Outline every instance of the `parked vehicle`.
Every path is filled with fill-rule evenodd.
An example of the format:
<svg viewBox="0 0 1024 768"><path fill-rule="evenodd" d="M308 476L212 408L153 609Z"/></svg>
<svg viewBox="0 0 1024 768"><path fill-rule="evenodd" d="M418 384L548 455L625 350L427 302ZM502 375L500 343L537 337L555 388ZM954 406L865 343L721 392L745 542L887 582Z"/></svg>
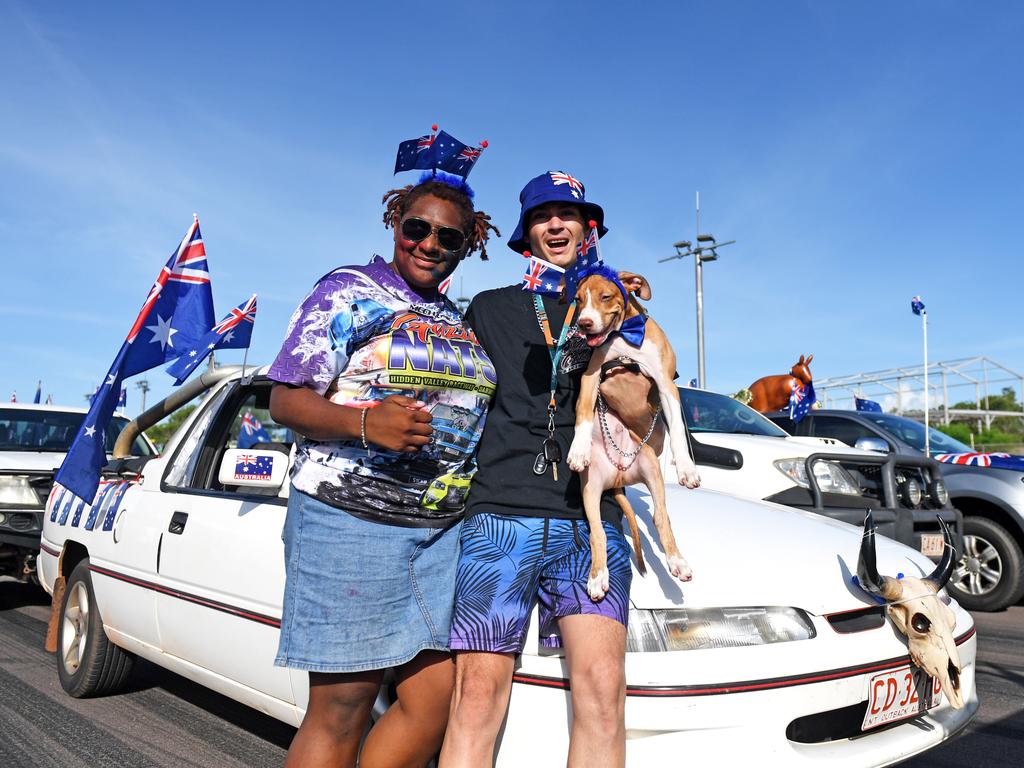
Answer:
<svg viewBox="0 0 1024 768"><path fill-rule="evenodd" d="M0 408L0 575L27 581L36 581L35 557L38 553L44 505L52 486L53 478L73 440L86 413L85 409L33 404L9 403ZM115 416L105 436L108 454L112 449L117 435L128 422L123 416ZM144 437L139 436L135 452L148 457L155 456L156 451Z"/></svg>
<svg viewBox="0 0 1024 768"><path fill-rule="evenodd" d="M964 557L949 586L959 602L970 610L995 611L1017 603L1024 595L1024 471L983 466L939 463L939 467L952 504L964 515ZM912 419L885 413L822 409L812 411L797 425L783 413L769 414L771 420L793 434L836 438L850 445L870 446L897 457L923 457L925 427ZM930 453L973 453L972 448L933 428L929 428Z"/></svg>
<svg viewBox="0 0 1024 768"><path fill-rule="evenodd" d="M792 436L752 409L728 396L693 388L680 388L682 408L692 440L694 455L705 487L745 497L783 504L860 526L866 509L871 509L880 533L937 559L943 550L940 518L954 531L962 532L962 519L944 494L943 481L938 463L920 456L888 455L852 448L833 438ZM931 490L926 500L914 502L913 488ZM958 549L962 540L956 535Z"/></svg>
<svg viewBox="0 0 1024 768"><path fill-rule="evenodd" d="M696 576L683 585L670 576L654 541L650 499L645 490L627 490L643 530L647 576L634 573L627 648L627 760L630 765L652 765L685 759L793 766L828 760L846 766L885 766L933 747L958 733L978 711L975 681L976 636L972 618L952 600L965 706L956 710L912 669L905 641L887 622L883 609L854 583L862 531L819 516L702 489L692 491L673 485L666 490L673 526ZM38 569L45 589L54 592L59 619L57 670L62 686L72 697L114 692L125 683L135 654L294 725L300 724L309 694L307 673L273 666L279 633L284 576L281 532L286 509L288 444L264 443L239 451L236 437L246 411L267 405L272 381L224 368L205 373L174 396L182 402L209 387L204 400L170 440L163 457L123 461L95 502L84 507L57 488L48 502ZM516 663L510 706L497 757L498 766L547 765L566 750L571 715L564 653L540 647L535 615L524 651ZM928 558L891 540L878 540L878 565L883 573L929 574L935 567ZM871 694L890 685L901 694L889 703ZM123 454L138 423L121 434L116 453ZM378 714L390 703L385 685L376 704ZM269 420L262 425L276 438L283 432Z"/></svg>

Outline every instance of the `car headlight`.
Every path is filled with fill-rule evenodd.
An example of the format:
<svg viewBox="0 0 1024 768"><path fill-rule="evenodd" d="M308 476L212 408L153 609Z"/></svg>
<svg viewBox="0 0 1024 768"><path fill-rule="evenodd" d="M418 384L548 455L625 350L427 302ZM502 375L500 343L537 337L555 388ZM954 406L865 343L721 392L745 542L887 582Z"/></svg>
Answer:
<svg viewBox="0 0 1024 768"><path fill-rule="evenodd" d="M922 500L922 493L921 486L917 480L913 478L906 478L899 483L898 491L902 500L905 505L915 508L919 506Z"/></svg>
<svg viewBox="0 0 1024 768"><path fill-rule="evenodd" d="M21 507L42 507L42 501L39 496L29 483L27 477L13 476L0 476L0 504Z"/></svg>
<svg viewBox="0 0 1024 768"><path fill-rule="evenodd" d="M929 488L929 496L934 504L939 507L945 507L949 501L949 494L944 482L941 478L935 478L932 482Z"/></svg>
<svg viewBox="0 0 1024 768"><path fill-rule="evenodd" d="M822 492L852 495L861 495L860 488L849 472L836 462L820 460L813 463L813 472L819 488ZM776 468L801 487L810 488L806 468L806 460L802 458L789 458L777 460L773 463Z"/></svg>
<svg viewBox="0 0 1024 768"><path fill-rule="evenodd" d="M816 636L815 628L806 613L799 609L790 607L732 607L724 608L630 610L627 629L627 652L657 652L739 647L810 639Z"/></svg>

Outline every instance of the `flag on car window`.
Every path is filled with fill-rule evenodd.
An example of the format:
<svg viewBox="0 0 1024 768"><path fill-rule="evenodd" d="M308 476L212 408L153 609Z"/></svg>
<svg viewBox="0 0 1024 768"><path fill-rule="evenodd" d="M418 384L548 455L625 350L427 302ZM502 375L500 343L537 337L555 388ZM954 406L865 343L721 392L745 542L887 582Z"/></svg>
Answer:
<svg viewBox="0 0 1024 768"><path fill-rule="evenodd" d="M812 406L816 401L816 397L812 383L810 382L804 385L795 385L792 391L790 399L790 418L798 423L805 417Z"/></svg>
<svg viewBox="0 0 1024 768"><path fill-rule="evenodd" d="M925 306L920 296L913 296L911 302L911 306L913 314L920 316L925 309Z"/></svg>
<svg viewBox="0 0 1024 768"><path fill-rule="evenodd" d="M237 457L234 476L236 480L242 479L249 480L270 480L272 475L273 461L273 456L256 456L248 454L242 454Z"/></svg>
<svg viewBox="0 0 1024 768"><path fill-rule="evenodd" d="M106 464L105 433L120 396L122 380L172 359L200 337L213 321L212 296L209 273L197 216L178 247L161 270L104 380L92 398L90 408L54 480L84 501L92 501L96 493L102 468Z"/></svg>
<svg viewBox="0 0 1024 768"><path fill-rule="evenodd" d="M176 378L175 385L180 385L209 355L215 349L226 349L247 348L250 344L257 308L257 298L255 294L250 299L235 308L200 339L192 349L187 350L167 369L167 373Z"/></svg>
<svg viewBox="0 0 1024 768"><path fill-rule="evenodd" d="M882 412L882 407L878 402L868 399L863 399L855 396L855 407L857 411L872 412Z"/></svg>
<svg viewBox="0 0 1024 768"><path fill-rule="evenodd" d="M243 417L237 441L237 447L241 449L248 449L258 443L266 443L271 442L270 436L259 421L251 411L246 411Z"/></svg>

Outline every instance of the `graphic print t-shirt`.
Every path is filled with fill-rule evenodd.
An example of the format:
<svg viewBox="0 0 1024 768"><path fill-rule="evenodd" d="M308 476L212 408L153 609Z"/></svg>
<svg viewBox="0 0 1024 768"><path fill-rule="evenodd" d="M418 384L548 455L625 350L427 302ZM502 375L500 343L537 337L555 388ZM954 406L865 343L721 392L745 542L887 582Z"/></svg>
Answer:
<svg viewBox="0 0 1024 768"><path fill-rule="evenodd" d="M339 404L361 408L372 407L389 395L398 394L423 401L432 417L432 442L416 453L398 453L373 446L364 450L360 440L316 441L306 438L299 445L291 476L293 487L328 504L374 521L411 526L440 526L460 517L475 468L473 457L496 383L493 365L456 308L446 297L428 301L415 292L378 256L369 265L340 268L321 279L293 315L284 344L267 375L277 382L307 387Z"/></svg>

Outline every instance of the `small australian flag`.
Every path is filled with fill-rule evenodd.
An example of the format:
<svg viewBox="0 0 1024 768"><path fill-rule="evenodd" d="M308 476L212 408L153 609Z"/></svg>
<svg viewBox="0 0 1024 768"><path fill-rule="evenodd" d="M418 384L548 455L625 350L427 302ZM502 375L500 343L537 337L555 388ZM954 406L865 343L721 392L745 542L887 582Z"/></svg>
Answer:
<svg viewBox="0 0 1024 768"><path fill-rule="evenodd" d="M912 311L915 315L920 316L925 309L925 306L920 296L914 296L911 301L911 305Z"/></svg>
<svg viewBox="0 0 1024 768"><path fill-rule="evenodd" d="M271 480L274 456L258 456L250 454L241 454L237 456L234 479L255 480Z"/></svg>

